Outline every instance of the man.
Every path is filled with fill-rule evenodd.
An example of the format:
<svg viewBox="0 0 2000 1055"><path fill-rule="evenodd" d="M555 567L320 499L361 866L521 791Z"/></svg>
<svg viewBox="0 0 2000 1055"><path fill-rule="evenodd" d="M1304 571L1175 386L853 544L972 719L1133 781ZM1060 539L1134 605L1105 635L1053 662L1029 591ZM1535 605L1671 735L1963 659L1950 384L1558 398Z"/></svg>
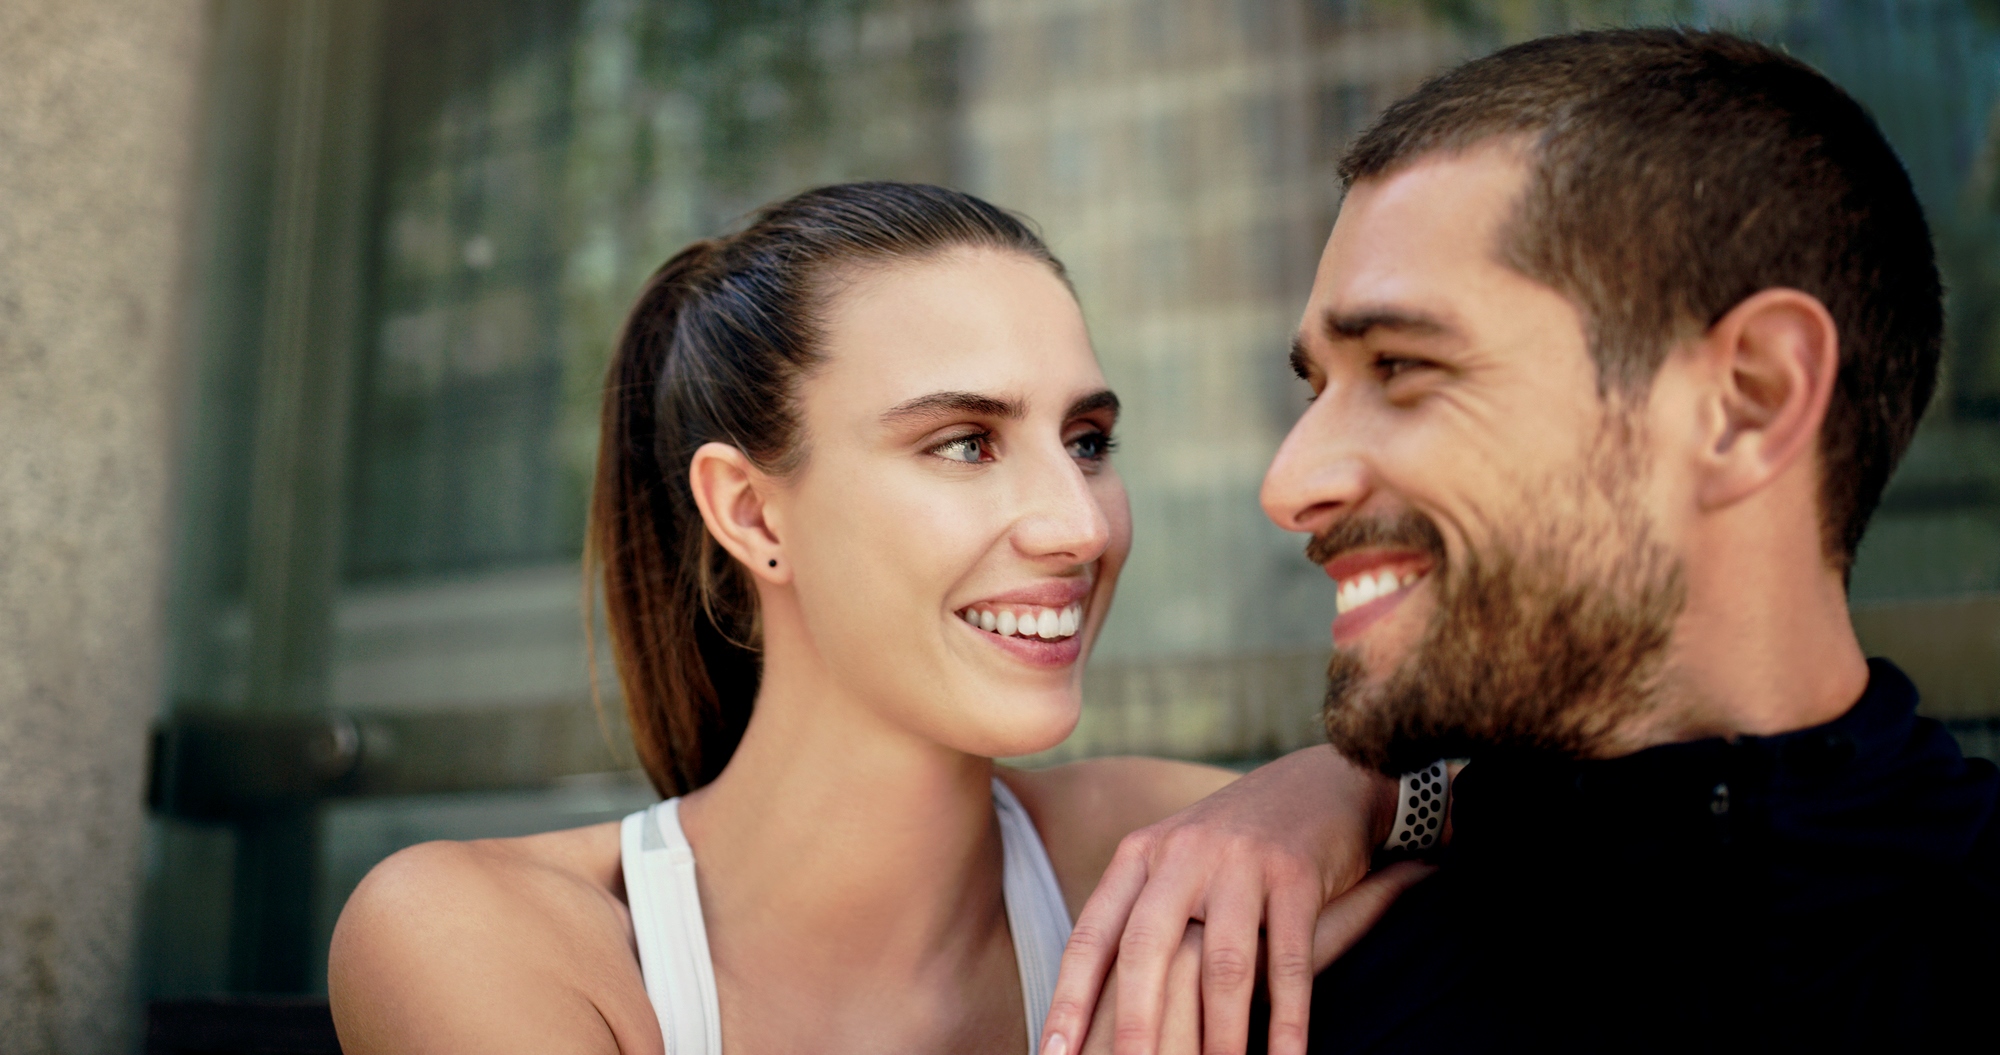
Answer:
<svg viewBox="0 0 2000 1055"><path fill-rule="evenodd" d="M1342 163L1348 194L1320 265L1292 357L1315 398L1273 460L1262 502L1343 590L1325 717L1331 745L1345 758L1392 774L1441 756L1471 759L1453 788L1452 837L1438 872L1409 890L1358 945L1318 976L1305 1022L1302 899L1317 907L1348 882L1312 789L1340 772L1326 752L1302 752L1129 842L1078 923L1046 1036L1064 1051L1082 1031L1113 956L1119 1055L1154 1051L1163 1004L1200 988L1208 1052L1242 1051L1258 919L1267 923L1274 1051L1933 1049L1956 1037L2000 991L2000 776L1914 712L1916 692L1890 662L1865 660L1850 626L1844 590L1858 541L1933 389L1942 332L1940 288L1926 225L1905 173L1868 115L1826 78L1776 51L1725 35L1651 29L1536 40L1463 65L1390 108ZM1199 975L1163 988L1189 919L1205 920Z"/></svg>

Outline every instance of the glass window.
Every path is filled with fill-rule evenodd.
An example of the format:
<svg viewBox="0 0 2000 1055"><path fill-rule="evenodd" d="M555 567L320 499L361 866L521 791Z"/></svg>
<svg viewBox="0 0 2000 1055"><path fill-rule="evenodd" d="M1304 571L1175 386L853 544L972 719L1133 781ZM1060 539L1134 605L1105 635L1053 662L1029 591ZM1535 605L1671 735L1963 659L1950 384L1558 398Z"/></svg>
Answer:
<svg viewBox="0 0 2000 1055"><path fill-rule="evenodd" d="M175 708L285 709L256 690L253 641L323 637L325 662L302 667L304 706L364 716L569 714L592 724L576 576L602 372L615 330L645 276L688 241L725 230L758 205L820 182L881 177L951 183L1033 217L1071 269L1105 369L1127 405L1119 463L1132 497L1138 539L1089 677L1085 725L1048 759L1117 750L1247 760L1314 741L1333 592L1255 502L1262 471L1303 402L1283 357L1340 198L1334 170L1343 145L1385 105L1449 64L1514 40L1579 25L1681 21L1730 27L1779 43L1825 70L1870 106L1901 153L1927 206L1950 290L1950 349L1936 402L1868 537L1852 583L1865 638L1892 653L1919 655L1919 681L1977 751L1995 748L1984 700L1992 696L2000 564L2000 33L1990 6L1965 0L1640 2L1440 0L1102 0L781 0L645 3L634 0L406 0L353 23L366 70L326 104L366 127L365 173L313 193L354 193L359 289L350 308L352 340L315 353L343 359L344 439L326 465L338 499L308 513L339 525L322 600L259 607L259 528L272 520L254 454L287 435L268 397L282 240L270 234L285 208L273 160L301 127L280 89L311 51L279 17L240 0L222 5L211 149L231 206L210 214L185 551L176 597ZM320 807L312 914L322 937L347 889L375 858L407 842L574 822L624 810L644 789L601 780L462 796L348 798ZM153 960L218 965L230 921L168 911L242 858L214 829L163 824L153 878ZM148 982L157 991L219 987L213 966Z"/></svg>

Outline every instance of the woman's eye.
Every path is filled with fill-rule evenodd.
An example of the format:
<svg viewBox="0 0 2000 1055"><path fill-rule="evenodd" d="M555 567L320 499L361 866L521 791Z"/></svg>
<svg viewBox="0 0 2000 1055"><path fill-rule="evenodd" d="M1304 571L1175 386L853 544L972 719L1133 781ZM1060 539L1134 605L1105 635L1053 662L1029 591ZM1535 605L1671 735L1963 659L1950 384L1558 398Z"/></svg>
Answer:
<svg viewBox="0 0 2000 1055"><path fill-rule="evenodd" d="M1072 456L1081 460L1096 462L1104 460L1116 447L1116 441L1106 433L1094 430L1075 437L1068 442L1067 447Z"/></svg>
<svg viewBox="0 0 2000 1055"><path fill-rule="evenodd" d="M987 460L987 452L984 446L988 438L980 433L949 440L931 449L931 453L951 461L975 464Z"/></svg>

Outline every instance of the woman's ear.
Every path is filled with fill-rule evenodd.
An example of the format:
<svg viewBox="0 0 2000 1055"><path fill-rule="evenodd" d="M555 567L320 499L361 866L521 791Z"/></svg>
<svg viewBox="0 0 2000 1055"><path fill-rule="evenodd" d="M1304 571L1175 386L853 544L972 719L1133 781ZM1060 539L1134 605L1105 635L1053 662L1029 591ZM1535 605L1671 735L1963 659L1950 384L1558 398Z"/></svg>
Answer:
<svg viewBox="0 0 2000 1055"><path fill-rule="evenodd" d="M725 443L711 442L701 445L691 459L689 475L691 491L709 534L757 578L777 585L790 579L790 566L784 559L776 519L767 501L773 483L768 475L756 467L740 449Z"/></svg>
<svg viewBox="0 0 2000 1055"><path fill-rule="evenodd" d="M1772 288L1746 298L1714 324L1702 340L1700 354L1709 359L1714 384L1700 491L1702 505L1712 508L1728 505L1757 491L1803 459L1811 464L1839 370L1839 335L1830 314L1816 297L1795 289Z"/></svg>

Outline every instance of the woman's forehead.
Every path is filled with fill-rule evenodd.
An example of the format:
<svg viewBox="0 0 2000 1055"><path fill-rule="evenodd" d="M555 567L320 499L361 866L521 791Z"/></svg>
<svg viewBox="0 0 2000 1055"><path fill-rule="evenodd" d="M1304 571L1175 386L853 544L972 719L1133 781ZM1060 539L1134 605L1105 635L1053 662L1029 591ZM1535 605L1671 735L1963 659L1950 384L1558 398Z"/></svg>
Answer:
<svg viewBox="0 0 2000 1055"><path fill-rule="evenodd" d="M1037 408L1048 402L1067 402L1079 389L1104 387L1079 307L1067 287L1046 263L1010 251L963 250L925 260L875 269L841 285L825 309L824 361L807 386L807 402L823 396L874 405L879 412L935 392L979 393Z"/></svg>

